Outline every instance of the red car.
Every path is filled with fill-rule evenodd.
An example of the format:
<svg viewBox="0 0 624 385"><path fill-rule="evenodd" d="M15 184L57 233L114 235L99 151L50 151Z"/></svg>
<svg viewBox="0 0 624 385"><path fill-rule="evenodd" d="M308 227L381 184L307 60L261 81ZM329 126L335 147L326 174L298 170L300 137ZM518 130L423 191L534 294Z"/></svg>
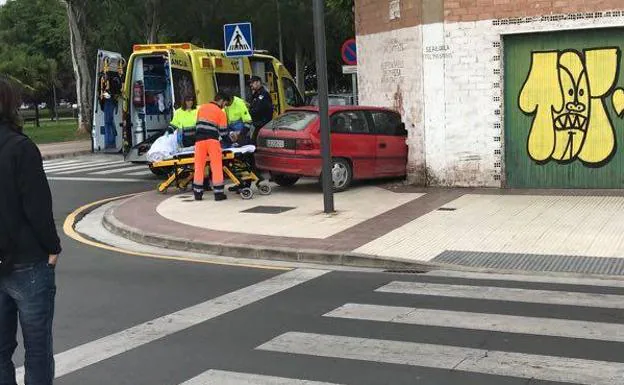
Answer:
<svg viewBox="0 0 624 385"><path fill-rule="evenodd" d="M330 118L332 163L332 175L335 191L346 190L353 180L405 176L408 151L406 142L407 132L399 114L391 109L357 106L330 106L329 112ZM271 172L274 181L281 186L292 186L302 177L320 177L322 168L320 130L318 107L303 107L289 110L262 128L258 135L255 159L257 168Z"/></svg>

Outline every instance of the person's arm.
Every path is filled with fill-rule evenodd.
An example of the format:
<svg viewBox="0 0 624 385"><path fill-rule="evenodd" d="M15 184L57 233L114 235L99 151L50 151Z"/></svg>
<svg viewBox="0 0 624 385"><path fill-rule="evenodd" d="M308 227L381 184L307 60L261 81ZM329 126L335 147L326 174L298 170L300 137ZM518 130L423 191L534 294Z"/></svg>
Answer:
<svg viewBox="0 0 624 385"><path fill-rule="evenodd" d="M60 240L57 233L52 210L52 198L51 193L43 167L41 155L36 145L31 140L25 140L20 146L16 170L17 186L21 200L22 210L29 224L43 249L51 256L57 256L61 251Z"/></svg>
<svg viewBox="0 0 624 385"><path fill-rule="evenodd" d="M252 122L252 118L250 113L249 110L245 104L243 104L241 108L242 108L243 112L242 113L242 119L243 123L247 123L247 124Z"/></svg>
<svg viewBox="0 0 624 385"><path fill-rule="evenodd" d="M222 109L222 112L217 122L219 133L220 136L224 136L228 135L229 131L228 126L228 119L226 114Z"/></svg>
<svg viewBox="0 0 624 385"><path fill-rule="evenodd" d="M261 115L264 119L268 119L268 121L272 120L273 112L273 105L270 94L266 91L262 100L262 115Z"/></svg>

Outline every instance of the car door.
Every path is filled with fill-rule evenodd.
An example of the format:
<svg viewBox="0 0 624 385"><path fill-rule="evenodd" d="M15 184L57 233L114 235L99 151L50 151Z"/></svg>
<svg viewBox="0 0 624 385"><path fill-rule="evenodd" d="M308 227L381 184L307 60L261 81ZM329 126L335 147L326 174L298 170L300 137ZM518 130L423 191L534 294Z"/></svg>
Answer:
<svg viewBox="0 0 624 385"><path fill-rule="evenodd" d="M402 176L406 174L406 167L407 163L408 149L406 141L407 137L407 132L399 114L393 111L379 110L370 112L371 121L374 126L374 131L376 135L376 152L375 175L379 177L392 176Z"/></svg>
<svg viewBox="0 0 624 385"><path fill-rule="evenodd" d="M332 157L338 157L347 159L351 161L353 168L353 175L355 179L373 178L375 174L375 149L377 142L372 126L364 111L337 111L332 115L330 120L332 153Z"/></svg>

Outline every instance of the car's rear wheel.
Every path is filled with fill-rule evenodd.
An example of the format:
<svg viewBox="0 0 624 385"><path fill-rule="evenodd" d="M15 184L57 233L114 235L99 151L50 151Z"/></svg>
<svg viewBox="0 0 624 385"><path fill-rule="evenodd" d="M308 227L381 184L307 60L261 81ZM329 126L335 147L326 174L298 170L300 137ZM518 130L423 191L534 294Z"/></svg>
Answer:
<svg viewBox="0 0 624 385"><path fill-rule="evenodd" d="M346 190L351 184L353 176L352 168L350 163L346 159L336 158L332 160L332 169L331 167L333 187L334 191L338 192Z"/></svg>
<svg viewBox="0 0 624 385"><path fill-rule="evenodd" d="M274 182L283 187L290 187L296 184L299 179L300 178L295 176L281 175L273 175L272 178Z"/></svg>

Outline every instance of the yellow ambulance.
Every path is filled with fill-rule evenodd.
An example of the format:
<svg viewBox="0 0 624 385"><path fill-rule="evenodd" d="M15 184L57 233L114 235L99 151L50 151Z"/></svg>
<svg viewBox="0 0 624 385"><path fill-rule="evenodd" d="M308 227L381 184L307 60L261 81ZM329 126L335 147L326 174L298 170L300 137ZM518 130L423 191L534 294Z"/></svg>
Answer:
<svg viewBox="0 0 624 385"><path fill-rule="evenodd" d="M239 59L226 57L223 51L200 48L189 43L175 44L134 45L132 54L127 62L117 53L106 51L98 51L96 91L94 108L93 139L95 151L123 151L126 160L133 162L147 162L145 156L151 145L167 128L175 110L182 101L183 94L195 94L198 104L210 102L218 91L224 91L240 97ZM289 108L303 105L304 101L290 73L280 61L269 55L258 53L243 59L246 87L251 76L260 76L273 98L275 117ZM122 95L117 99L118 108L113 108L104 96L102 78L107 72L111 78L124 74ZM110 132L114 123L117 132ZM251 91L247 89L245 94L249 95Z"/></svg>

